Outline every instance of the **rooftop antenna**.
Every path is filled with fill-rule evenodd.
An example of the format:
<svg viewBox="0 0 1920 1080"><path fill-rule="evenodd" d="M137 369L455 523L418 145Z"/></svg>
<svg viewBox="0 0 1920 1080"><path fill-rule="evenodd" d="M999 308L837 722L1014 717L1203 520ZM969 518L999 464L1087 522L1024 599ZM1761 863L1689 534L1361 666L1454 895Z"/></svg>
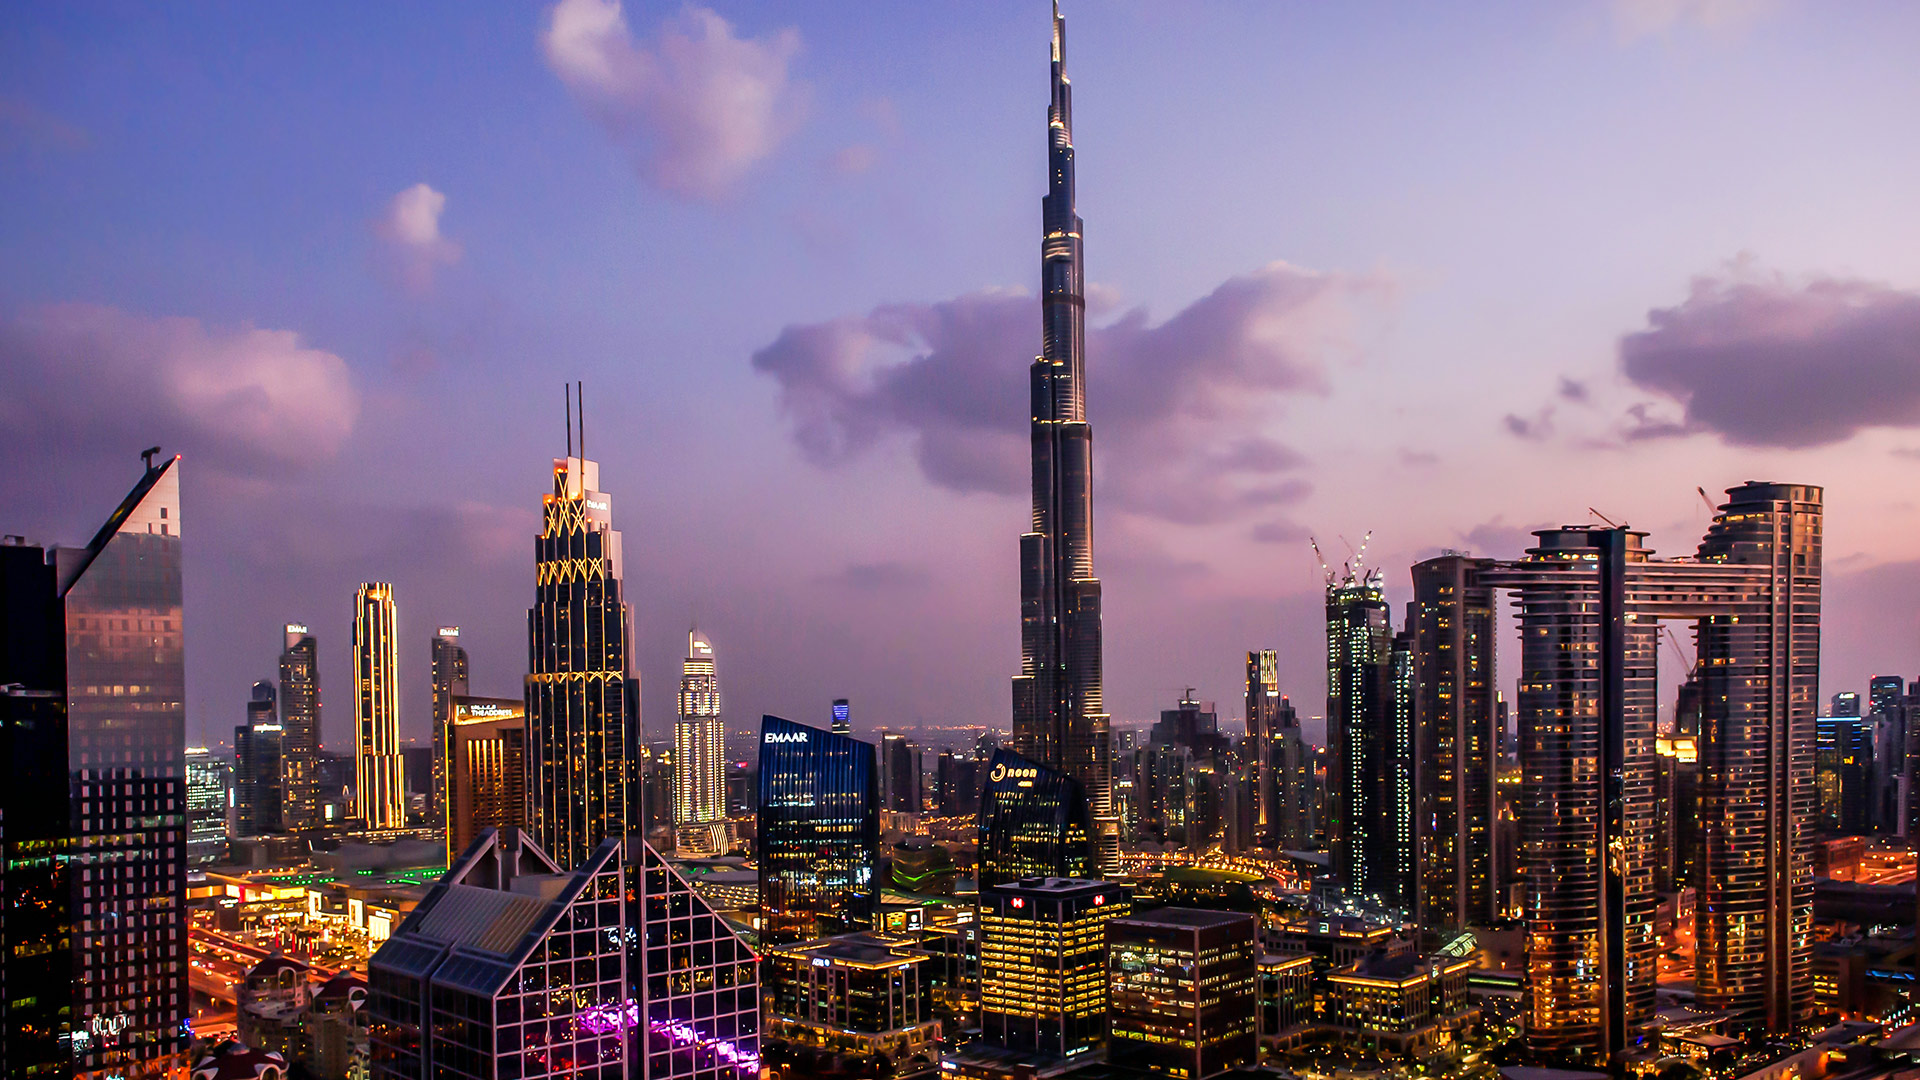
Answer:
<svg viewBox="0 0 1920 1080"><path fill-rule="evenodd" d="M1697 486L1696 490L1699 496L1711 514L1718 514L1718 509L1713 503L1711 499L1702 487Z"/></svg>
<svg viewBox="0 0 1920 1080"><path fill-rule="evenodd" d="M572 387L570 383L562 385L566 399L567 448L566 453L568 458L573 457L573 414Z"/></svg>
<svg viewBox="0 0 1920 1080"><path fill-rule="evenodd" d="M151 460L161 452L161 446L153 446L141 452L140 456L146 469L151 471L153 467Z"/></svg>
<svg viewBox="0 0 1920 1080"><path fill-rule="evenodd" d="M584 447L584 386L583 381L578 381L576 385L575 399L579 412L580 454L583 464L583 473L586 457Z"/></svg>

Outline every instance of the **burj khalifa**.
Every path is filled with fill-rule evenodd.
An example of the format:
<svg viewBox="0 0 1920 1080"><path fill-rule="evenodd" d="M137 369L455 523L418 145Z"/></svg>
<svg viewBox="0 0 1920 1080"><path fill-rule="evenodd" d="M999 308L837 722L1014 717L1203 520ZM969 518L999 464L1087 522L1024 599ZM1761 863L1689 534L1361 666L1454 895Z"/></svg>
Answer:
<svg viewBox="0 0 1920 1080"><path fill-rule="evenodd" d="M1093 820L1089 833L1096 847L1096 864L1104 875L1118 871L1118 823L1112 814L1109 720L1102 697L1101 583L1094 573L1091 534L1092 435L1085 408L1085 312L1081 219L1076 215L1070 84L1064 66L1064 24L1056 2L1053 15L1051 101L1049 109L1049 191L1043 201L1042 280L1043 352L1031 365L1032 528L1020 538L1023 670L1013 681L1013 743L1017 752L1035 762L1068 774L1082 785Z"/></svg>

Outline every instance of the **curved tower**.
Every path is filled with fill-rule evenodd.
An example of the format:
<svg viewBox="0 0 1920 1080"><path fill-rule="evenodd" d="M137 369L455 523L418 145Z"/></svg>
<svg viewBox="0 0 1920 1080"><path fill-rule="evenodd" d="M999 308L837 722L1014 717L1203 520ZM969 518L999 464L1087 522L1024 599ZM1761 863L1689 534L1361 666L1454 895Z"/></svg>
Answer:
<svg viewBox="0 0 1920 1080"><path fill-rule="evenodd" d="M1084 405L1084 302L1081 219L1076 215L1070 85L1064 70L1064 21L1054 8L1049 123L1049 192L1043 201L1042 280L1043 350L1030 369L1033 502L1031 529L1020 538L1022 601L1022 673L1013 680L1013 742L1021 756L1074 777L1083 786L1095 826L1092 831L1102 871L1118 870L1118 826L1112 817L1108 725L1102 697L1101 583L1094 575L1091 541L1091 432Z"/></svg>

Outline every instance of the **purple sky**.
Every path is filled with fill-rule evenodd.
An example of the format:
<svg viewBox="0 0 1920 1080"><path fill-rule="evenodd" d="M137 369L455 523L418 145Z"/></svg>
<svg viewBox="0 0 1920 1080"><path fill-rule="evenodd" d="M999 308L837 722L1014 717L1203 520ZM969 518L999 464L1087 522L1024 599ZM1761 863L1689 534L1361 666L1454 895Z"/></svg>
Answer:
<svg viewBox="0 0 1920 1080"><path fill-rule="evenodd" d="M185 454L190 734L229 741L252 680L273 675L282 622L306 621L320 634L328 742L344 747L352 592L360 580L394 581L403 633L404 734L424 737L428 638L442 622L464 626L479 693L518 694L539 500L564 441L561 383L584 379L591 441L623 532L648 727L663 733L690 618L714 639L729 714L823 721L831 697L851 696L861 727L1006 722L1017 655L1016 538L1025 523L1023 368L1038 347L1037 260L1046 96L1045 4L660 6L569 0L556 4L411 4L354 13L233 5L18 10L0 33L0 530L82 542L137 476L137 451L155 443ZM1426 5L1259 3L1067 5L1092 308L1088 402L1096 436L1096 555L1106 589L1108 702L1120 724L1145 722L1189 685L1237 717L1243 651L1279 647L1285 688L1311 716L1324 695L1318 573L1306 535L1337 552L1369 530L1398 606L1410 561L1447 546L1514 556L1530 529L1602 514L1649 529L1660 552L1689 552L1710 515L1698 496L1752 478L1827 485L1826 690L1863 689L1869 673L1920 670L1920 226L1913 4L1678 0Z"/></svg>

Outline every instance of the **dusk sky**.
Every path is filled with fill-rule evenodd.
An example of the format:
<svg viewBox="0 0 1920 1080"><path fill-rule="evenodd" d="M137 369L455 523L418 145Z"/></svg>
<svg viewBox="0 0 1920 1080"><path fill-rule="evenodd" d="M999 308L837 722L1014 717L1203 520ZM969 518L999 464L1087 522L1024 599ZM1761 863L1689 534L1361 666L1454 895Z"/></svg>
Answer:
<svg viewBox="0 0 1920 1080"><path fill-rule="evenodd" d="M663 5L564 0L306 8L251 4L15 6L0 37L0 531L82 544L134 481L145 446L182 453L190 739L230 743L252 680L275 677L282 623L306 621L320 637L327 747L347 750L352 596L358 581L394 581L402 636L403 736L426 738L428 640L438 624L462 625L478 694L520 694L540 501L565 442L562 383L585 381L587 439L623 534L647 728L665 735L690 619L714 640L730 725L766 712L824 725L830 698L852 697L858 727L1007 723L1019 654L1016 537L1028 524L1026 367L1039 347L1038 252L1045 177L1048 9L1041 3ZM1408 599L1407 565L1446 547L1511 558L1535 528L1604 516L1646 530L1659 553L1690 554L1725 488L1752 478L1826 486L1824 695L1920 665L1920 64L1920 4L1652 0L1445 4L1273 2L1191 4L1069 1L1065 9L1091 308L1087 401L1095 437L1095 552L1105 591L1107 702L1119 726L1147 722L1190 686L1237 718L1246 649L1280 648L1282 684L1305 717L1325 706L1321 578L1307 536L1340 557L1368 531L1396 610Z"/></svg>

